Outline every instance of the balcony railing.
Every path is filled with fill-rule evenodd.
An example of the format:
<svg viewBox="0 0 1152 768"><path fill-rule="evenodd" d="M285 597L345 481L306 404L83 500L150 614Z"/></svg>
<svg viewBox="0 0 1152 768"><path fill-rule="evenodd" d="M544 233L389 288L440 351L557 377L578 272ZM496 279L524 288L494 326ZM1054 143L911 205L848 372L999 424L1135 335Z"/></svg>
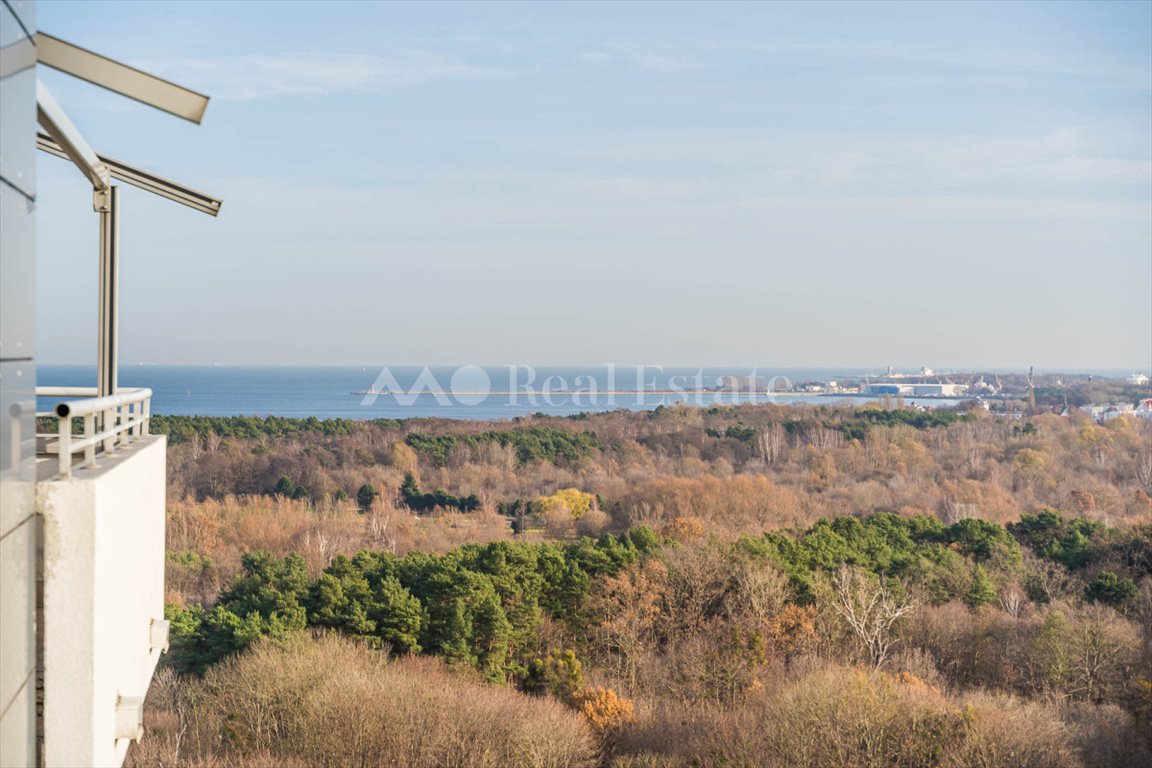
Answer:
<svg viewBox="0 0 1152 768"><path fill-rule="evenodd" d="M56 432L37 432L37 453L41 455L53 455L57 457L59 478L66 479L71 477L74 454L83 454L78 467L87 468L94 466L98 454L107 457L113 456L117 448L148 434L152 390L147 388L120 388L116 394L104 397L96 397L97 388L61 387L36 387L37 398L84 398L66 400L57 404L53 410L36 413L38 426L53 417L57 420Z"/></svg>

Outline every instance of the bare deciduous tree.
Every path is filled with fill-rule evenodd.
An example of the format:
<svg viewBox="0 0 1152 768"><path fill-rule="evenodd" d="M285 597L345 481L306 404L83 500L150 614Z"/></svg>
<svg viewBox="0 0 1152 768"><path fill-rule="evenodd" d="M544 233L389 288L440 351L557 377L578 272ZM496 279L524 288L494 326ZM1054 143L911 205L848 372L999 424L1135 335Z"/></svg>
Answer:
<svg viewBox="0 0 1152 768"><path fill-rule="evenodd" d="M1139 483L1144 487L1152 491L1152 450L1144 449L1140 453L1136 458L1135 465L1135 476Z"/></svg>
<svg viewBox="0 0 1152 768"><path fill-rule="evenodd" d="M193 434L188 442L189 446L189 454L191 459L195 460L199 459L203 452L203 442L198 432Z"/></svg>
<svg viewBox="0 0 1152 768"><path fill-rule="evenodd" d="M887 659L894 641L892 629L898 620L912 611L916 605L911 600L895 596L884 582L857 568L842 564L833 576L834 599L833 606L839 616L847 623L866 651L874 668L880 668Z"/></svg>
<svg viewBox="0 0 1152 768"><path fill-rule="evenodd" d="M1015 583L1011 583L999 594L998 599L1000 604L1004 611L1015 619L1019 619L1028 601L1027 597L1023 590Z"/></svg>
<svg viewBox="0 0 1152 768"><path fill-rule="evenodd" d="M392 517L395 511L389 504L387 508L377 502L372 512L367 516L367 524L370 538L376 545L394 554L396 553L396 533L391 529Z"/></svg>
<svg viewBox="0 0 1152 768"><path fill-rule="evenodd" d="M840 447L843 443L843 433L837 430L821 427L810 431L809 436L810 444L822 451L826 451Z"/></svg>
<svg viewBox="0 0 1152 768"><path fill-rule="evenodd" d="M941 521L947 525L953 525L961 520L980 516L978 505L971 503L962 502L948 497L944 502L940 515Z"/></svg>
<svg viewBox="0 0 1152 768"><path fill-rule="evenodd" d="M766 563L745 559L736 562L736 569L733 579L733 594L728 602L729 618L743 618L751 621L754 627L762 628L783 609L787 602L789 591L787 576L779 569Z"/></svg>
<svg viewBox="0 0 1152 768"><path fill-rule="evenodd" d="M784 451L787 446L787 436L785 431L779 424L774 422L757 434L757 449L762 460L768 464L772 464L782 457Z"/></svg>
<svg viewBox="0 0 1152 768"><path fill-rule="evenodd" d="M342 548L344 542L342 537L332 535L328 532L323 530L306 530L303 539L303 549L308 553L314 553L322 567L327 567L335 556Z"/></svg>
<svg viewBox="0 0 1152 768"><path fill-rule="evenodd" d="M603 577L594 593L593 606L600 619L594 633L601 648L609 657L609 668L621 679L627 681L629 690L636 690L639 660L654 644L654 628L661 615L661 592L667 576L667 568L657 559L624 570L617 577Z"/></svg>

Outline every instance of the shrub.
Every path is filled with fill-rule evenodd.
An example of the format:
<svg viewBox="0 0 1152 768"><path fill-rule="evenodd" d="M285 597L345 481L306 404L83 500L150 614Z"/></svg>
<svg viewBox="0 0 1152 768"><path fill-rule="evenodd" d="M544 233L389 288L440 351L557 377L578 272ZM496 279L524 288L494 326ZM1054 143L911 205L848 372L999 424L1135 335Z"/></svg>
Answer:
<svg viewBox="0 0 1152 768"><path fill-rule="evenodd" d="M590 729L577 714L557 702L495 687L449 673L438 661L408 659L387 663L381 654L333 635L313 640L302 637L282 647L261 643L211 669L202 680L182 680L184 709L149 710L146 725L150 731L129 765L269 765L345 766L352 765L409 766L419 768L448 765L485 767L511 766L571 768L590 765L596 748Z"/></svg>
<svg viewBox="0 0 1152 768"><path fill-rule="evenodd" d="M619 729L634 719L634 706L631 700L620 697L611 689L602 687L580 689L572 698L573 705L587 720L598 733L606 734Z"/></svg>
<svg viewBox="0 0 1152 768"><path fill-rule="evenodd" d="M1086 766L1090 768L1107 768L1111 766L1127 766L1152 765L1152 733L1148 732L1147 725L1117 705L1111 704L1098 705L1079 702L1066 705L1061 713L1063 721L1069 726L1073 741L1077 746Z"/></svg>
<svg viewBox="0 0 1152 768"><path fill-rule="evenodd" d="M526 691L541 694L547 694L564 703L573 703L575 695L583 689L583 676L582 667L573 650L552 650L547 657L534 659L528 666L528 670L522 686Z"/></svg>
<svg viewBox="0 0 1152 768"><path fill-rule="evenodd" d="M372 484L365 483L357 490L357 502L360 507L365 510L370 510L376 498L380 495L376 488Z"/></svg>
<svg viewBox="0 0 1152 768"><path fill-rule="evenodd" d="M1113 571L1102 571L1085 589L1085 598L1091 602L1097 602L1113 606L1119 609L1127 608L1134 599L1137 593L1137 588L1131 579L1118 577Z"/></svg>
<svg viewBox="0 0 1152 768"><path fill-rule="evenodd" d="M1011 696L976 693L963 704L964 739L951 745L942 763L949 768L967 768L971 766L986 768L1077 768L1083 764L1070 744L1070 731L1061 721L1055 709L1034 701L1025 701Z"/></svg>
<svg viewBox="0 0 1152 768"><path fill-rule="evenodd" d="M805 676L786 688L769 704L764 713L764 724L770 724L763 737L780 766L844 768L851 766L918 766L936 764L952 744L964 737L960 718L939 693L912 675L905 674L902 679L880 672L867 672L830 666Z"/></svg>

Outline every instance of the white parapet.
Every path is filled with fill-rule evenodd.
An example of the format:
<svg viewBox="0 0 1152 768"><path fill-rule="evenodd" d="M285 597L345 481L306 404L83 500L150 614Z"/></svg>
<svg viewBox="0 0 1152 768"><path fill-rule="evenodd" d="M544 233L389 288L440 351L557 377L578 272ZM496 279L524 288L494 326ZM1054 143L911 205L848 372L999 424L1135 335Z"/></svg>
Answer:
<svg viewBox="0 0 1152 768"><path fill-rule="evenodd" d="M131 742L140 736L139 714L159 657L166 647L167 625L163 623L165 538L166 438L148 435L91 468L75 470L69 480L55 479L37 483L37 506L43 518L44 561L44 757L46 766L121 766Z"/></svg>

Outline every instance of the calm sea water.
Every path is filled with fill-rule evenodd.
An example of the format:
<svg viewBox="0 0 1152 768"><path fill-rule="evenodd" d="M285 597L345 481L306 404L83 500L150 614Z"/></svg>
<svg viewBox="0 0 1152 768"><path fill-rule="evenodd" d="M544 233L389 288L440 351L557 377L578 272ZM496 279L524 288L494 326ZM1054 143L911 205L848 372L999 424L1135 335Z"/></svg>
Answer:
<svg viewBox="0 0 1152 768"><path fill-rule="evenodd" d="M555 416L624 409L647 410L679 402L705 406L750 402L866 403L865 397L770 395L748 391L693 393L697 387L718 387L723 377L756 375L761 382L821 381L879 375L880 371L841 369L661 368L628 366L575 368L489 367L278 367L186 366L127 366L120 371L120 385L148 387L153 390L153 413L173 415L238 415L364 419L432 417L468 419L504 419L540 412ZM95 367L70 365L38 365L37 381L40 386L94 386ZM937 406L954 405L958 400L906 398L906 402ZM39 407L48 408L53 401L44 398Z"/></svg>

